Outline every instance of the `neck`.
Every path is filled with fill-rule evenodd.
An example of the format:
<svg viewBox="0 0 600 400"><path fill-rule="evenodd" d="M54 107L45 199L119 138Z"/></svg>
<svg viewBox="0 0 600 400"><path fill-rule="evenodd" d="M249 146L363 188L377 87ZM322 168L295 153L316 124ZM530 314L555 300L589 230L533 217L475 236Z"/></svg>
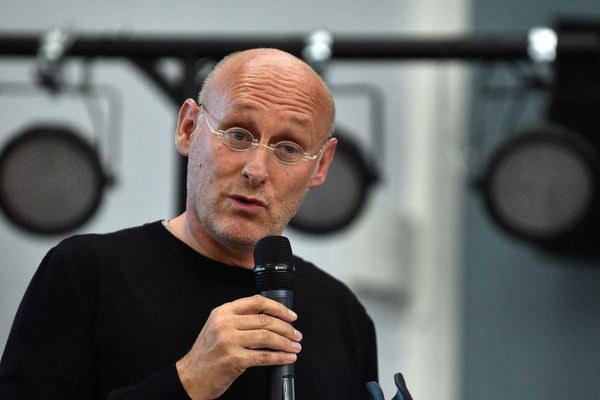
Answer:
<svg viewBox="0 0 600 400"><path fill-rule="evenodd" d="M186 212L169 221L169 227L173 235L196 251L204 256L225 264L237 266L252 270L254 267L254 262L253 249L237 249L226 245L214 239L204 228L200 223L190 222Z"/></svg>

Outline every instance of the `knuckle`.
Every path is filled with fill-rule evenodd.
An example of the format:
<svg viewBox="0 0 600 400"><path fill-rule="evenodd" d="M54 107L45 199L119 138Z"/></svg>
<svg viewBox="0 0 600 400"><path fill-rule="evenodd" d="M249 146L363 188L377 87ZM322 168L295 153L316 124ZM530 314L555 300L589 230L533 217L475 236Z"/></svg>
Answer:
<svg viewBox="0 0 600 400"><path fill-rule="evenodd" d="M224 309L223 306L218 306L220 307L215 308L210 312L208 320L213 322L217 321L221 319L224 313Z"/></svg>
<svg viewBox="0 0 600 400"><path fill-rule="evenodd" d="M263 296L259 294L256 294L251 297L250 298L250 299L254 304L259 305L264 301L264 297Z"/></svg>
<svg viewBox="0 0 600 400"><path fill-rule="evenodd" d="M211 315L215 315L221 313L223 309L227 307L230 303L225 303L221 305L216 307L211 311Z"/></svg>
<svg viewBox="0 0 600 400"><path fill-rule="evenodd" d="M267 365L271 363L271 361L272 353L267 351L260 351L258 354L258 360L261 365Z"/></svg>
<svg viewBox="0 0 600 400"><path fill-rule="evenodd" d="M227 329L227 325L226 321L220 318L217 318L212 321L212 331L213 331L215 335L219 336L219 337L224 335Z"/></svg>
<svg viewBox="0 0 600 400"><path fill-rule="evenodd" d="M270 320L268 316L264 314L258 314L257 317L257 322L259 326L264 328L265 327L269 325Z"/></svg>
<svg viewBox="0 0 600 400"><path fill-rule="evenodd" d="M257 335L260 342L262 343L266 343L271 337L271 332L265 329L261 329L257 331Z"/></svg>
<svg viewBox="0 0 600 400"><path fill-rule="evenodd" d="M221 329L225 326L226 322L224 318L221 316L215 316L212 320L212 325L216 328L220 330Z"/></svg>
<svg viewBox="0 0 600 400"><path fill-rule="evenodd" d="M210 315L209 313L208 321L214 320L218 315L219 313L219 308L214 308L216 309L211 310Z"/></svg>

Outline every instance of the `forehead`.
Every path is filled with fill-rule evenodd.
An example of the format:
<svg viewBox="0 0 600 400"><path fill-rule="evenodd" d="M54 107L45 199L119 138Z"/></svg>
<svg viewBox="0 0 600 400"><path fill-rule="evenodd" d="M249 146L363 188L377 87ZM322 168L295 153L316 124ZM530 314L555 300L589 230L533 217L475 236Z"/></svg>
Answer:
<svg viewBox="0 0 600 400"><path fill-rule="evenodd" d="M259 115L267 117L279 118L289 124L305 128L312 127L318 132L327 132L332 116L333 109L328 91L312 69L299 60L290 55L268 54L267 56L243 57L239 60L232 60L215 74L208 96L212 108L218 109L221 119L233 114L239 117L255 117Z"/></svg>
<svg viewBox="0 0 600 400"><path fill-rule="evenodd" d="M285 104L273 103L266 101L258 101L252 96L242 96L231 100L224 110L224 118L230 118L234 117L238 120L253 122L254 118L269 117L293 126L300 128L310 128L314 123L315 119L313 114L308 108L298 107L297 105L289 106Z"/></svg>

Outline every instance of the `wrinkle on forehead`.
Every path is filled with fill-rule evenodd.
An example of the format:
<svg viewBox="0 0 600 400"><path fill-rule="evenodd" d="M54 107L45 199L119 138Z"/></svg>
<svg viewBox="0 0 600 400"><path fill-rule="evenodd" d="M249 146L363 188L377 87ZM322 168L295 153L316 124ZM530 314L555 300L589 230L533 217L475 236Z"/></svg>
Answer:
<svg viewBox="0 0 600 400"><path fill-rule="evenodd" d="M273 79L269 79L254 77L234 81L227 89L230 96L233 101L237 100L250 99L257 103L257 107L261 106L266 109L275 103L279 108L305 116L303 119L320 114L327 107L313 91L303 89L302 87Z"/></svg>
<svg viewBox="0 0 600 400"><path fill-rule="evenodd" d="M243 113L247 111L251 112L258 111L274 111L269 107L271 99L265 96L255 95L249 95L235 100L226 108L226 112ZM291 102L287 104L284 102L278 102L280 109L276 111L278 115L285 115L286 120L291 123L300 127L306 127L310 125L315 121L313 117L304 112L307 108L298 107L298 104Z"/></svg>
<svg viewBox="0 0 600 400"><path fill-rule="evenodd" d="M237 100L249 99L254 105L267 109L275 104L280 109L297 114L291 119L303 125L313 120L322 120L323 127L319 129L328 130L333 111L332 100L328 91L319 77L308 65L291 55L274 49L257 49L239 53L222 66L211 83L211 87L207 94L213 104L223 112Z"/></svg>

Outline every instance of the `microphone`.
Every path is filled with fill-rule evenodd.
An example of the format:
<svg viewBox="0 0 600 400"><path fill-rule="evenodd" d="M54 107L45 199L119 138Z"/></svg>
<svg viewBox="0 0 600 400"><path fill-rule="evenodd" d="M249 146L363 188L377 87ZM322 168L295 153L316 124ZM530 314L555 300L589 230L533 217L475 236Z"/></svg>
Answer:
<svg viewBox="0 0 600 400"><path fill-rule="evenodd" d="M293 300L293 282L295 271L293 263L292 252L289 240L283 236L267 236L257 242L254 251L254 257L255 265L254 272L257 289L261 295L279 302L292 310ZM295 400L294 385L294 364L268 367L267 383L270 388L270 400Z"/></svg>

